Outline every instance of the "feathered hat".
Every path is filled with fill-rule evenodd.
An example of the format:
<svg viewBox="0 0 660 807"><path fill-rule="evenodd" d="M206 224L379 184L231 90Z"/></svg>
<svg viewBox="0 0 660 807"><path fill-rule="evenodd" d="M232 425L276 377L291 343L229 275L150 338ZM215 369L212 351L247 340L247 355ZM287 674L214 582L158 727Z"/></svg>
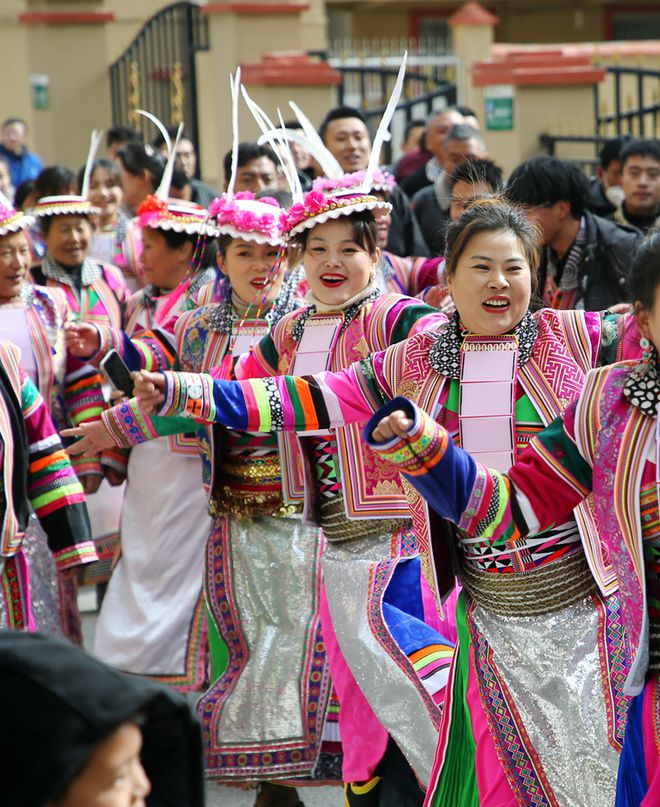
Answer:
<svg viewBox="0 0 660 807"><path fill-rule="evenodd" d="M230 85L232 101L232 144L230 177L226 192L212 202L209 208L209 213L216 225L219 233L249 241L277 246L283 242L279 224L282 210L277 200L271 197L256 199L253 193L246 191L234 193L237 171L239 139L238 120L239 93L241 74L239 66L234 77L230 76Z"/></svg>
<svg viewBox="0 0 660 807"><path fill-rule="evenodd" d="M295 203L282 216L280 224L284 239L289 240L305 230L327 221L366 210L392 210L389 203L373 195L373 191L382 190L390 191L395 183L389 174L378 169L380 150L385 139L402 90L408 53L404 54L392 93L375 135L368 164L366 170L345 174L334 157L325 146L314 128L295 103L289 102L302 127L304 136L297 132L293 138L307 148L323 169L326 176L315 180L311 191L303 195L294 165L282 148L282 144L286 145L291 131L283 127L276 129L264 113L247 94L243 87L243 93L255 119L262 129L263 136L272 146L279 145L275 150L282 163L285 175L289 180L292 165L295 176L289 183ZM288 172L284 165L289 164Z"/></svg>

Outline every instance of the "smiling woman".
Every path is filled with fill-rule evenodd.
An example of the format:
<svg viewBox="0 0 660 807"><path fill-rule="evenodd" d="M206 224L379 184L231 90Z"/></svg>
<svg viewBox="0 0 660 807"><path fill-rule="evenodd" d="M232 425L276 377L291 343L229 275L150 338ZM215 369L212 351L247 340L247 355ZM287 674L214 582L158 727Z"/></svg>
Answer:
<svg viewBox="0 0 660 807"><path fill-rule="evenodd" d="M452 535L460 564L464 592L455 611L460 644L454 658L450 704L443 712L438 752L427 798L427 804L510 805L532 802L540 791L548 803L612 804L627 707L622 687L628 664L625 640L619 629L619 600L608 556L602 552L597 526L587 506L558 515L556 526L540 534L480 542L461 530ZM275 329L271 345L260 345L254 355L272 361L278 353L280 373L298 370L302 375L236 382L184 374L153 375L140 391L161 402L161 416L185 412L199 420L217 420L235 428L298 430L336 427L342 436L354 422L365 421L380 402L405 394L445 427L453 443L468 449L485 464L507 472L527 443L578 395L588 369L642 353L634 321L603 312L528 310L539 253L539 233L522 210L493 197L474 201L447 232L447 272L457 291L457 315L447 323L427 328L377 354L360 356L345 350L356 362L342 371L333 357L332 371L309 376L309 363L298 365L286 340L302 344L303 329L292 319L290 331ZM328 476L322 458L333 450L316 443L315 454L319 490L331 494L319 507L328 542L324 570L333 623L349 662L360 656L357 627L345 613L358 614L351 583L358 543L350 563L341 564L342 545L333 543L339 521L331 507L333 495L369 497L370 489L357 489L358 475ZM431 524L413 495L409 508L419 548L446 592L452 590L454 563L436 534L431 554ZM381 705L365 676L366 666L356 672L362 687ZM396 739L409 754L399 708ZM574 768L577 754L589 757L589 767ZM375 301L370 313L391 304L387 296ZM351 465L339 452L339 472ZM582 548L582 539L590 549L589 566ZM353 628L350 639L342 631L347 623ZM379 466L376 478L390 480ZM544 698L538 697L539 680L543 682ZM315 322L307 313L304 330ZM562 729L548 732L549 723ZM414 728L421 737L421 721Z"/></svg>

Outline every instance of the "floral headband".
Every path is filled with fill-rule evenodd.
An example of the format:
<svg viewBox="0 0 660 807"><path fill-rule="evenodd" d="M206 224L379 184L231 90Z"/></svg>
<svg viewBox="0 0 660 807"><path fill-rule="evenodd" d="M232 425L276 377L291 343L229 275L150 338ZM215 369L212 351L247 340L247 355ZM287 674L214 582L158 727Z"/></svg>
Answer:
<svg viewBox="0 0 660 807"><path fill-rule="evenodd" d="M208 223L209 216L205 208L192 202L171 199L166 201L154 195L148 195L137 210L138 223L141 228L148 227L154 229L170 230L181 233L194 234L204 233L209 236L214 236L218 234L217 229Z"/></svg>
<svg viewBox="0 0 660 807"><path fill-rule="evenodd" d="M26 214L11 207L6 205L0 204L0 237L8 235L30 227L34 221L34 217Z"/></svg>
<svg viewBox="0 0 660 807"><path fill-rule="evenodd" d="M288 211L282 214L280 221L283 237L289 239L306 229L311 228L326 221L366 210L392 210L389 203L361 190L361 184L364 180L365 172L355 172L336 179L318 179L313 184L313 189L303 196L303 201L291 206Z"/></svg>
<svg viewBox="0 0 660 807"><path fill-rule="evenodd" d="M344 189L356 189L362 186L367 172L363 170L346 174L338 178L328 178L324 177L316 179L313 183L313 190L317 190L323 192L329 192ZM376 168L373 173L370 192L378 191L391 192L393 188L397 185L395 177L390 173Z"/></svg>
<svg viewBox="0 0 660 807"><path fill-rule="evenodd" d="M269 197L263 197L257 200L252 192L243 191L235 194L230 198L225 194L213 201L209 208L209 215L216 221L218 232L236 238L275 246L282 243L282 235L280 229L280 216L284 212L276 199Z"/></svg>

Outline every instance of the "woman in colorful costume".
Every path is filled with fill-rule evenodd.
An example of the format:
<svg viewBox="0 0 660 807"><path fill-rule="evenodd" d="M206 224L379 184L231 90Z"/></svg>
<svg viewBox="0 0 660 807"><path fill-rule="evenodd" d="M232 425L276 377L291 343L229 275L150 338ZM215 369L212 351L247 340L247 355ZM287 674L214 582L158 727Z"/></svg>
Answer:
<svg viewBox="0 0 660 807"><path fill-rule="evenodd" d="M660 400L660 372L657 365L660 342L660 232L650 234L635 254L629 281L644 352L642 360L625 361L588 372L582 393L548 428L534 438L507 475L487 466L454 446L447 432L410 402L399 398L375 415L366 432L375 448L399 468L439 514L454 521L484 547L520 545L532 534L556 524L558 513L570 511L592 493L594 509L619 586L620 620L630 640L632 663L626 666L625 690L634 698L630 704L616 790L616 807L652 806L660 802L660 732L658 723L660 651L660 596L658 582L658 404ZM536 698L548 699L547 678L536 679ZM488 693L508 697L496 676ZM575 759L585 760L585 749L574 740ZM517 649L523 657L538 645L530 634L530 647ZM587 750L587 764L579 765L583 777L594 760ZM581 800L579 804L613 803L609 792L609 800ZM570 680L575 684L581 672L575 664Z"/></svg>
<svg viewBox="0 0 660 807"><path fill-rule="evenodd" d="M209 633L211 683L196 707L204 728L207 776L220 781L261 783L257 801L258 807L298 805L296 789L276 785L277 779L333 778L333 771L322 767L319 756L330 686L318 615L320 576L320 530L303 525L300 515L301 505L283 501L278 443L273 435L211 427L197 431L196 445L203 464L203 476L212 522L206 553L205 573L197 563L199 585L203 581ZM255 200L253 193L233 193L233 177L225 194L210 206L210 227L220 235L218 263L221 280L202 289L197 299L200 306L184 314L177 324L174 352L182 369L200 372L222 364L227 367L297 305L295 293L301 279L301 270L287 277L279 221L282 211L273 199ZM148 331L132 341L107 331L103 343L118 349L132 369L162 369L168 364L160 361L157 334ZM190 419L156 419L148 424L152 436L191 431ZM238 77L231 87L237 106Z"/></svg>
<svg viewBox="0 0 660 807"><path fill-rule="evenodd" d="M407 504L396 474L390 474L361 449L359 426L318 434L310 397L296 398L297 423L291 421L290 397L277 372L337 370L418 330L437 325L444 317L428 307L402 295L382 295L374 280L378 254L375 222L371 211L385 204L358 188L348 189L342 184L333 195L312 191L285 218L289 236L298 239L311 288L307 306L283 318L235 368L237 378L264 376L260 381L225 382L246 404L251 414L239 427L263 431L297 427L314 431L303 439L307 467L304 480L296 474L297 466L291 462L294 441L287 439L282 454L287 494L293 499L305 493L307 514L323 527L326 540L323 563L326 598L322 604L323 631L335 686L340 700L340 730L344 755L344 780L350 783L347 795L351 805L361 797L377 802L378 778L373 776L388 747L388 728L423 780L428 774L440 716L439 706L452 648L429 625L439 627L435 605L420 579L414 536L409 527ZM382 789L400 787L407 804L421 803L421 794L414 780L405 782L405 770L400 782L383 782ZM126 416L139 415L133 400L114 422L126 439ZM227 407L218 418L233 420ZM406 650L402 652L392 636L393 631ZM271 418L268 399L279 414ZM406 703L407 719L402 719L401 704ZM177 379L197 378L183 373Z"/></svg>
<svg viewBox="0 0 660 807"><path fill-rule="evenodd" d="M442 268L443 258L403 257L385 251L391 225L391 207L384 206L375 212L378 228L378 246L381 251L376 272L377 283L383 292L419 296L426 290L444 284ZM322 193L328 190L336 192L341 186L350 189L362 184L367 171L358 171L346 175L336 158L326 147L315 128L297 105L290 100L290 105L302 130L283 128L266 131L259 140L260 144L268 142L273 146L272 137L285 137L290 147L291 143L301 145L316 161L325 175L312 182L312 189ZM373 165L369 168L370 186L364 189L386 203L397 184L394 175ZM382 119L387 123L387 112ZM282 153L276 146L275 153Z"/></svg>
<svg viewBox="0 0 660 807"><path fill-rule="evenodd" d="M409 528L407 504L397 475L388 473L362 450L359 427L314 434L315 424L304 424L314 432L304 438L305 474L302 478L294 461L296 442L288 437L281 453L286 497L296 501L305 496L307 517L322 527L326 540L323 563L325 594L321 604L323 631L333 682L340 701L339 725L344 755L343 772L349 803L387 804L393 796L411 805L421 803L422 794L411 770L394 744L388 748L390 731L423 783L428 777L452 645L437 632L439 618L431 594L421 580L414 536ZM278 373L339 369L414 332L446 320L440 313L405 296L381 293L375 280L379 255L374 210L388 210L388 204L367 193L388 119L385 115L374 142L373 157L367 173L356 178L353 186L344 178L325 194L315 189L294 205L283 220L287 235L304 255L304 263L311 289L307 306L283 318L235 368L236 377L264 377L264 381L224 382L237 389L259 389L256 401L248 391L252 412L250 430L277 431L284 425L282 418L268 416L268 396L278 407ZM123 431L129 411L139 415L132 400L114 423ZM310 399L296 411L309 414ZM396 91L387 108L390 115L396 103ZM295 169L291 171L290 188L295 189ZM136 435L124 433L123 439L137 440ZM392 632L406 648L402 652Z"/></svg>
<svg viewBox="0 0 660 807"><path fill-rule="evenodd" d="M486 615L473 634L474 646L464 649L463 659L470 658L470 679L454 680L455 688L469 685L469 711L476 733L446 710L429 802L439 786L438 805L477 791L474 777L465 776L466 748L474 761L481 805L495 804L517 792L523 805L534 788L547 794L548 804L559 798L593 798L593 804L606 803L612 792L628 702L622 692L627 653L620 626L616 581L601 545L592 512L585 506L548 534L533 537L516 551L487 551L468 538L460 537L461 572L466 594L458 614L475 607ZM620 358L625 351L639 352L637 342L624 336L625 319L601 313L528 311L538 253L538 236L522 212L492 199L467 211L449 230L446 276L459 313L445 326L419 335L355 364L348 371L301 378L279 378L272 381L279 394L265 412L283 421L283 428L324 427L363 420L382 402L405 393L442 423L460 444L486 454L506 471L529 439L551 421L580 390L587 370ZM511 642L501 626L508 615L512 636L519 630L515 617L523 612L555 659L570 639L580 634L575 625L599 625L599 641L582 645L585 681L602 694L598 702L596 727L582 719L580 693L571 694L561 715L595 758L593 775L563 776L571 756L564 744L565 735L535 741L524 733L516 740L525 756L513 762L505 755L513 713L517 715L521 704L481 710L475 683L487 680L488 670L475 665L474 647L495 647ZM245 403L218 380L214 390L198 385L195 391L216 397L203 400L200 413L232 411L238 422L255 423L252 400L261 401L262 393L244 388ZM539 593L548 578L562 580L573 574L579 607L563 609L563 601L544 602ZM424 504L413 498L410 510L424 559L430 557L431 533ZM560 772L549 783L545 772L531 776L523 761L540 757ZM451 558L437 557L444 592L453 586ZM588 556L601 593L592 598L591 579L581 548L581 539L594 549ZM173 409L194 406L184 387L167 388L180 397ZM502 238L518 247L505 266L499 258ZM499 589L500 583L517 587L508 598ZM533 681L548 671L540 666L528 674ZM562 681L567 670L560 667L552 680ZM561 785L558 796L552 791L558 780ZM441 767L441 786L436 782ZM570 670L571 658L563 662Z"/></svg>
<svg viewBox="0 0 660 807"><path fill-rule="evenodd" d="M4 628L34 631L39 626L32 608L31 584L33 579L33 569L30 562L33 555L24 544L32 539L26 532L32 509L35 513L45 534L59 574L70 575L78 566L95 561L97 556L91 536L82 487L75 474L41 395L20 364L20 352L12 343L0 340L0 433L3 439L0 454L0 530L0 622Z"/></svg>
<svg viewBox="0 0 660 807"><path fill-rule="evenodd" d="M122 187L120 170L115 162L102 158L94 161L91 167L89 194L90 202L99 209L97 227L92 236L89 253L91 257L114 265L121 269L128 287L134 292L142 283L139 266L139 256L141 251L140 232L122 206L124 196Z"/></svg>
<svg viewBox="0 0 660 807"><path fill-rule="evenodd" d="M207 677L206 624L202 599L202 573L205 548L211 524L202 483L202 468L195 436L171 435L134 448L127 458L123 452L105 452L104 463L115 484L128 479L121 512L121 554L114 567L100 611L95 633L94 654L118 669L155 678L182 690L201 689ZM137 211L143 246L141 259L143 276L148 285L133 295L127 306L125 331L84 322L67 330L69 351L97 366L111 348L117 349L132 369L172 367L175 361L174 328L195 289L215 276L212 272L190 270L198 263L204 264L216 231L207 223L208 211L196 204L168 199L170 165L156 194L145 200ZM170 142L172 166L176 150ZM199 242L200 261L195 254ZM201 250L202 239L208 246Z"/></svg>
<svg viewBox="0 0 660 807"><path fill-rule="evenodd" d="M68 314L66 300L62 291L33 285L28 278L31 254L28 233L34 219L8 207L0 206L0 340L9 340L20 349L22 366L39 391L50 416L60 423L64 422L64 403L66 355L64 329ZM47 540L37 518L31 515L22 545L30 572L30 595L32 614L37 629L49 633L64 633L74 641L81 641L80 617L69 579L57 574Z"/></svg>

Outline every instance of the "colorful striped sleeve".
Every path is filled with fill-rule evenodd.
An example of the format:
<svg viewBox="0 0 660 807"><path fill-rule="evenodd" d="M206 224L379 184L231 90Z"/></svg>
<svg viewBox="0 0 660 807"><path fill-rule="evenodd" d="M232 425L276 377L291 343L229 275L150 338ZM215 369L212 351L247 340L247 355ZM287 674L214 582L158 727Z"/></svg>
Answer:
<svg viewBox="0 0 660 807"><path fill-rule="evenodd" d="M574 404L566 411L564 420L559 418L532 440L515 465L506 475L478 463L466 452L454 445L446 430L406 398L395 398L372 417L365 430L365 441L385 459L396 465L435 511L454 522L473 537L485 540L495 545L511 544L524 535L545 530L563 519L590 492L592 470L579 453L572 437ZM406 436L378 444L371 437L380 420L396 410L404 410L413 421Z"/></svg>
<svg viewBox="0 0 660 807"><path fill-rule="evenodd" d="M304 431L337 427L349 423L365 422L373 412L374 402L361 380L360 364L336 372L325 372L308 376L278 376L267 378L229 381L202 374L165 372L166 388L165 399L158 413L159 416L185 415L199 422L220 422L229 428L261 432L282 431Z"/></svg>
<svg viewBox="0 0 660 807"><path fill-rule="evenodd" d="M145 415L141 410L137 399L133 398L108 409L102 416L102 422L117 448L129 448L159 437L168 435L189 433L197 429L188 417L179 416L163 417Z"/></svg>
<svg viewBox="0 0 660 807"><path fill-rule="evenodd" d="M28 494L35 511L47 535L50 548L60 570L97 560L86 508L83 490L39 392L26 375L22 379L21 402L28 440L29 459Z"/></svg>
<svg viewBox="0 0 660 807"><path fill-rule="evenodd" d="M130 337L125 331L105 325L96 325L100 341L100 349L89 358L89 362L97 366L111 348L117 351L131 371L145 370L150 371L161 371L174 368L177 358L173 345L173 336L167 331L159 329L151 329L143 330Z"/></svg>

